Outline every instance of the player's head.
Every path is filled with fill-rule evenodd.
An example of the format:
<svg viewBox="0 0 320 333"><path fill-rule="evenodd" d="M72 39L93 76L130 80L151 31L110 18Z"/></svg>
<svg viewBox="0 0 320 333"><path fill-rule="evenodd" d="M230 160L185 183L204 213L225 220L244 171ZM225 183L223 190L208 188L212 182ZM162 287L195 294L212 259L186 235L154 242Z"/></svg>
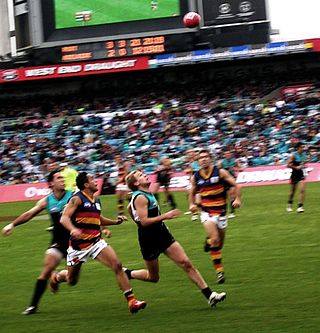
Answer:
<svg viewBox="0 0 320 333"><path fill-rule="evenodd" d="M188 161L191 161L195 159L195 155L196 155L194 150L193 148L189 148L186 152L186 157Z"/></svg>
<svg viewBox="0 0 320 333"><path fill-rule="evenodd" d="M212 159L212 157L210 151L207 149L201 149L199 152L198 158L198 162L200 166L200 167L205 168L209 167L211 163Z"/></svg>
<svg viewBox="0 0 320 333"><path fill-rule="evenodd" d="M79 189L80 190L82 191L87 189L88 190L93 192L93 193L97 191L98 189L96 181L93 175L89 174L86 172L80 172L77 177L76 180L76 184Z"/></svg>
<svg viewBox="0 0 320 333"><path fill-rule="evenodd" d="M299 142L295 144L295 149L298 151L302 151L303 150L303 146L302 142Z"/></svg>
<svg viewBox="0 0 320 333"><path fill-rule="evenodd" d="M225 150L223 154L225 159L230 159L232 156L232 154L230 150Z"/></svg>
<svg viewBox="0 0 320 333"><path fill-rule="evenodd" d="M144 188L149 187L150 183L151 183L148 178L146 174L145 174L139 170L134 170L127 175L125 179L126 179L126 183L130 190L135 191L137 191L138 190L140 186Z"/></svg>
<svg viewBox="0 0 320 333"><path fill-rule="evenodd" d="M47 177L47 181L50 189L63 190L65 186L64 179L60 172L61 172L61 168L57 168L49 173Z"/></svg>

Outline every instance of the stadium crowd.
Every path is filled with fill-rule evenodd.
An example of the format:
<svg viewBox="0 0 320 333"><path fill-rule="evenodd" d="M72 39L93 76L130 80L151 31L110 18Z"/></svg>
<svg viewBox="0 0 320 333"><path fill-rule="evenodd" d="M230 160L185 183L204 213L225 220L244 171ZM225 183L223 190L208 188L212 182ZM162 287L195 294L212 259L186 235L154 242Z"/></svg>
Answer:
<svg viewBox="0 0 320 333"><path fill-rule="evenodd" d="M205 80L199 80L193 83L182 75L180 85L176 84L176 78L166 78L165 86L159 86L160 79L148 83L149 90L136 81L135 89L122 93L112 90L106 94L103 89L92 95L92 91L67 95L45 96L27 96L17 100L11 99L0 107L2 116L7 116L1 121L0 146L0 184L9 184L44 181L50 163L70 165L79 171L84 170L92 172L97 175L110 174L115 170L114 154L120 152L124 159L133 154L137 164L142 165L147 173L153 173L155 164L150 155L150 151L157 151L160 156L167 156L171 158L176 171L183 170L184 154L188 148L207 147L214 153L217 159L221 159L224 150L230 150L243 167L264 165L285 164L292 150L294 143L301 141L307 145L311 163L320 161L319 145L320 139L320 94L315 89L301 96L282 96L279 92L267 100L263 97L279 88L279 82L265 80L257 84L255 80L225 84L212 84Z"/></svg>

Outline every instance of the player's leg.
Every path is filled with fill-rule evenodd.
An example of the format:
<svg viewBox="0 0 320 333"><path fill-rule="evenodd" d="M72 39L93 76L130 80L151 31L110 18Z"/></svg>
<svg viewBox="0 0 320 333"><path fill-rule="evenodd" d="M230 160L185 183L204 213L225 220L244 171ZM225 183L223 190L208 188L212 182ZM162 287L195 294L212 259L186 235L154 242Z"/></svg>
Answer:
<svg viewBox="0 0 320 333"><path fill-rule="evenodd" d="M208 285L203 278L200 272L195 268L182 247L176 240L166 249L164 253L180 267L185 271L191 281L196 284L206 298L207 298L210 305L213 306L217 303L225 299L226 293L220 293L212 292Z"/></svg>
<svg viewBox="0 0 320 333"><path fill-rule="evenodd" d="M217 228L217 226L213 221L209 220L204 222L203 225L206 231L207 235L207 244L211 259L213 263L217 276L217 281L218 283L222 283L225 281L224 276L224 268L222 264L222 245L220 235L221 231Z"/></svg>
<svg viewBox="0 0 320 333"><path fill-rule="evenodd" d="M124 202L125 194L124 192L119 190L118 192L117 190L117 201L118 215L123 215L124 213Z"/></svg>
<svg viewBox="0 0 320 333"><path fill-rule="evenodd" d="M166 196L167 198L167 202L169 202L172 209L176 209L177 206L175 201L174 198L174 197L169 188L169 184L166 184L165 189Z"/></svg>
<svg viewBox="0 0 320 333"><path fill-rule="evenodd" d="M158 282L160 277L159 274L159 264L158 259L154 259L156 260L145 260L145 264L147 269L133 270L126 268L124 270L127 275L129 279L135 279L148 282L152 282L154 283Z"/></svg>
<svg viewBox="0 0 320 333"><path fill-rule="evenodd" d="M296 190L297 187L297 183L292 181L293 180L291 180L289 192L288 202L287 209L288 212L292 212L292 208L293 200Z"/></svg>
<svg viewBox="0 0 320 333"><path fill-rule="evenodd" d="M235 188L233 187L229 189L228 194L229 201L230 207L230 211L228 217L228 218L232 218L236 217L235 212L235 208L233 206L233 202L235 199Z"/></svg>
<svg viewBox="0 0 320 333"><path fill-rule="evenodd" d="M46 252L44 260L43 268L39 276L35 285L30 305L24 310L22 314L29 315L35 313L37 309L40 300L45 291L47 286L48 280L50 278L51 274L54 270L59 264L63 256L59 250L53 248L49 248Z"/></svg>
<svg viewBox="0 0 320 333"><path fill-rule="evenodd" d="M299 213L304 212L304 208L303 204L304 206L305 194L305 181L303 180L302 179L299 183L300 190L299 197L299 201L297 211Z"/></svg>
<svg viewBox="0 0 320 333"><path fill-rule="evenodd" d="M117 282L125 297L128 303L128 306L131 313L134 313L146 307L146 303L143 301L138 301L135 297L128 278L126 274L123 270L122 265L112 247L108 245L108 246L104 247L101 251L95 258L100 262L114 271L116 278Z"/></svg>

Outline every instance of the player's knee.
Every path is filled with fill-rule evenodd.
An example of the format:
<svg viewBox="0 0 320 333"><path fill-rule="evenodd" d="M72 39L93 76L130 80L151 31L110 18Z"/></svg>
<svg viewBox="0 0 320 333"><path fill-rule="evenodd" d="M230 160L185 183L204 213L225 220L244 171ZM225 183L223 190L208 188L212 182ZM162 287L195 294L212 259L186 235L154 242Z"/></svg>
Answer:
<svg viewBox="0 0 320 333"><path fill-rule="evenodd" d="M194 268L191 262L188 258L183 259L180 263L180 264L186 272L188 272L193 269L194 269Z"/></svg>
<svg viewBox="0 0 320 333"><path fill-rule="evenodd" d="M111 269L117 274L123 271L123 267L121 263L122 262L116 261L115 261L111 263Z"/></svg>
<svg viewBox="0 0 320 333"><path fill-rule="evenodd" d="M221 243L219 239L217 238L211 238L210 241L211 247L219 247Z"/></svg>

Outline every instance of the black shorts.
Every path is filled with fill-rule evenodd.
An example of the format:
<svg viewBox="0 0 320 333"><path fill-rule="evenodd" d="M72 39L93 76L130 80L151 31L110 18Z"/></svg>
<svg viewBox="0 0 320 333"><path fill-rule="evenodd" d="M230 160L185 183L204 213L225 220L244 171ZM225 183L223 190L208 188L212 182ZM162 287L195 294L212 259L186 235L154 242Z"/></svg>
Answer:
<svg viewBox="0 0 320 333"><path fill-rule="evenodd" d="M304 174L302 170L294 170L291 175L291 176L290 180L292 184L296 184L305 179Z"/></svg>
<svg viewBox="0 0 320 333"><path fill-rule="evenodd" d="M140 248L142 255L144 260L149 261L157 259L161 253L163 253L168 247L176 241L173 236L163 222L158 225L147 227L141 227L138 229L138 233Z"/></svg>
<svg viewBox="0 0 320 333"><path fill-rule="evenodd" d="M163 172L159 172L158 174L157 172L157 178L156 182L160 184L160 186L162 186L169 187L170 181L170 176L168 174Z"/></svg>
<svg viewBox="0 0 320 333"><path fill-rule="evenodd" d="M69 238L67 239L61 239L53 238L50 245L49 245L48 249L52 249L52 248L57 250L62 253L63 257L66 258L67 254L67 250L69 246Z"/></svg>

